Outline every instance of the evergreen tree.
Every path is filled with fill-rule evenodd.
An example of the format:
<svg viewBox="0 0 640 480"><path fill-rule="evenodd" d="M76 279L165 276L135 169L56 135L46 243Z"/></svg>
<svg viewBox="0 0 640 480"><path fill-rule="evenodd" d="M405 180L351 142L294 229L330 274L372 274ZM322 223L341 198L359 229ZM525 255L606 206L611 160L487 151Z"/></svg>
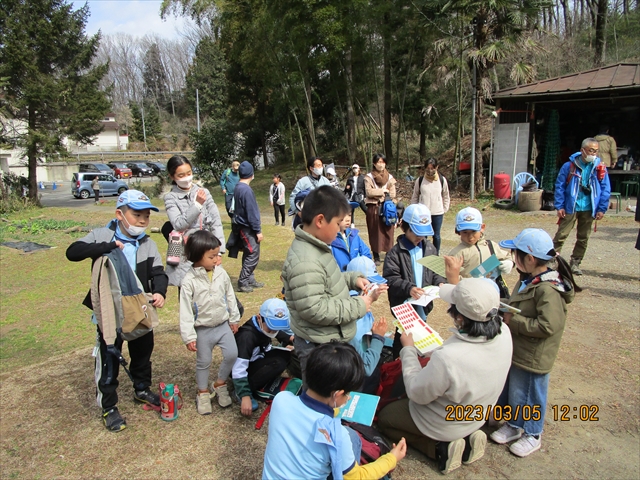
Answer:
<svg viewBox="0 0 640 480"><path fill-rule="evenodd" d="M206 37L201 40L195 50L195 57L186 77L186 94L189 112L196 114L196 88L198 92L201 119L205 121L208 117L215 118L223 117L226 113L228 104L227 91L227 83L225 75L228 66L223 53L218 44L213 38Z"/></svg>
<svg viewBox="0 0 640 480"><path fill-rule="evenodd" d="M102 125L100 121L111 108L106 92L99 90L99 83L109 69L107 64L96 66L91 65L100 39L99 34L87 38L84 31L89 12L87 4L75 12L66 0L3 0L0 4L0 77L7 80L0 98L0 109L9 113L13 119L24 122L26 128L17 138L18 145L26 150L29 167L29 194L32 199L37 199L36 165L39 159L58 153L67 153L61 140L66 136L73 140L88 143L101 131Z"/></svg>
<svg viewBox="0 0 640 480"><path fill-rule="evenodd" d="M168 86L167 78L165 70L157 43L153 43L146 52L144 56L143 76L144 86L144 93L145 99L149 99L153 101L157 108L166 108L169 103Z"/></svg>

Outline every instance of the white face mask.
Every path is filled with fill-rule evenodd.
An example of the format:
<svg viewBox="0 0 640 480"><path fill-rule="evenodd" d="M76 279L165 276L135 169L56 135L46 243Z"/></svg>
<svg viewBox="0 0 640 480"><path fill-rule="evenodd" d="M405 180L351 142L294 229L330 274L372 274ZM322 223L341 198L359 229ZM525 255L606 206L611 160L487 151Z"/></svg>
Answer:
<svg viewBox="0 0 640 480"><path fill-rule="evenodd" d="M375 164L376 171L383 171L385 169L386 165L383 163L379 163Z"/></svg>
<svg viewBox="0 0 640 480"><path fill-rule="evenodd" d="M131 237L136 238L145 232L146 228L147 227L143 227L131 226L124 217L124 214L123 216L123 221L122 219L123 226L125 230Z"/></svg>
<svg viewBox="0 0 640 480"><path fill-rule="evenodd" d="M181 188L186 190L190 189L191 185L192 185L193 177L191 174L190 176L184 177L180 179L175 179L176 184Z"/></svg>
<svg viewBox="0 0 640 480"><path fill-rule="evenodd" d="M593 163L591 162L595 161L596 157L595 155L587 155L584 159L586 163Z"/></svg>
<svg viewBox="0 0 640 480"><path fill-rule="evenodd" d="M278 332L279 331L274 331L270 333L267 333L264 329L266 326L266 322L259 317L255 317L259 320L257 322L260 327L260 331L265 335L270 338L275 338Z"/></svg>
<svg viewBox="0 0 640 480"><path fill-rule="evenodd" d="M321 176L323 172L323 168L321 167L319 168L313 168L312 171L316 176Z"/></svg>

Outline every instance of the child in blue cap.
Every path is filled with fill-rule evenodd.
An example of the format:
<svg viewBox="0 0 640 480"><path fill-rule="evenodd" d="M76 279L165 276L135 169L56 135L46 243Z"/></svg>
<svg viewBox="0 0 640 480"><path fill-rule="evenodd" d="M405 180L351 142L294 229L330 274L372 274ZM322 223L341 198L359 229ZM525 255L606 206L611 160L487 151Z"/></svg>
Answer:
<svg viewBox="0 0 640 480"><path fill-rule="evenodd" d="M503 313L503 320L510 328L513 344L512 362L506 384L497 405L509 406L511 415L502 427L491 434L490 438L496 443L503 444L516 440L509 448L515 456L524 457L540 449L547 402L549 376L557 355L566 321L567 305L573 301L576 292L582 289L575 283L570 265L554 251L552 238L542 229L527 228L513 239L500 242L500 247L514 251L516 266L521 275L520 280L515 287L509 301L509 305L519 309L520 313ZM503 413L508 411L503 407Z"/></svg>
<svg viewBox="0 0 640 480"><path fill-rule="evenodd" d="M151 210L158 212L158 208L153 205L145 194L137 190L127 190L117 198L115 217L105 227L94 229L89 234L73 243L67 248L66 255L70 261L81 261L88 258L92 258L92 265L99 258L117 248L121 249L128 263L145 291L152 295L152 306L160 308L164 305L168 281L156 243L144 232L148 226ZM95 351L95 374L97 402L101 408L104 425L109 431L118 432L126 428L126 422L119 412L117 405L118 399L117 391L119 362L108 349L99 326ZM130 371L134 385L134 401L159 406L159 396L150 389L152 383L151 358L154 346L154 335L152 329L148 333L127 342L131 362ZM123 338L119 331L114 346L118 352L122 350ZM82 303L93 311L90 291ZM109 371L114 372L111 379L108 374ZM92 321L98 323L93 314Z"/></svg>
<svg viewBox="0 0 640 480"><path fill-rule="evenodd" d="M389 286L388 294L390 307L394 307L403 303L409 299L418 299L423 295L425 286L437 286L447 282L447 279L418 263L421 258L437 254L436 249L426 237L434 235L429 208L419 203L410 205L403 212L401 227L404 233L398 237L397 242L387 254L384 261L383 276L387 281ZM433 302L425 307L414 305L415 310L425 321L428 314L433 308ZM397 359L402 346L400 342L400 333L396 330L393 346L393 357Z"/></svg>
<svg viewBox="0 0 640 480"><path fill-rule="evenodd" d="M235 336L236 343L238 348L238 355L232 370L232 375L235 391L235 395L241 406L241 414L248 416L259 407L253 395L259 390L272 383L288 367L292 354L291 350L272 349L272 339L276 339L285 345L292 345L293 337L287 333L289 329L289 311L285 301L277 298L272 298L267 300L261 305L259 314L254 316L239 328Z"/></svg>

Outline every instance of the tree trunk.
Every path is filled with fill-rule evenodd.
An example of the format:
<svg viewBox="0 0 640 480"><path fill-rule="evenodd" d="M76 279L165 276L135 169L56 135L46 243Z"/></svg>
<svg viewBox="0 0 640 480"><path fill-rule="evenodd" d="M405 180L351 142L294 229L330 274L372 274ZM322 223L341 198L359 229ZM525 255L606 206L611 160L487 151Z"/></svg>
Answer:
<svg viewBox="0 0 640 480"><path fill-rule="evenodd" d="M595 45L594 66L600 66L604 64L605 57L606 37L605 38L606 25L607 7L608 3L607 0L598 0L596 17L595 38Z"/></svg>
<svg viewBox="0 0 640 480"><path fill-rule="evenodd" d="M357 149L356 140L356 124L354 107L353 102L353 84L351 49L346 52L345 59L346 86L347 90L346 95L347 131L347 152L350 163L354 162Z"/></svg>
<svg viewBox="0 0 640 480"><path fill-rule="evenodd" d="M424 112L421 114L420 127L419 152L420 160L421 163L424 163L426 155L426 130L427 120L426 115Z"/></svg>
<svg viewBox="0 0 640 480"><path fill-rule="evenodd" d="M569 0L560 0L561 2L562 7L563 11L564 27L565 33L565 38L567 38L571 36L571 23L570 12L568 12L569 6L568 8L567 1Z"/></svg>
<svg viewBox="0 0 640 480"><path fill-rule="evenodd" d="M311 104L311 87L310 83L305 77L304 82L306 102L306 115L307 119L306 123L307 133L307 142L308 150L311 156L317 156L316 142L315 135L313 114Z"/></svg>
<svg viewBox="0 0 640 480"><path fill-rule="evenodd" d="M263 129L261 136L261 149L262 147L263 157L264 167L266 170L269 166L266 135Z"/></svg>
<svg viewBox="0 0 640 480"><path fill-rule="evenodd" d="M385 12L384 19L385 30L383 43L384 81L384 103L383 107L384 123L384 146L387 166L393 160L392 142L391 119L391 75L390 52L390 35L388 31L389 27L389 14Z"/></svg>

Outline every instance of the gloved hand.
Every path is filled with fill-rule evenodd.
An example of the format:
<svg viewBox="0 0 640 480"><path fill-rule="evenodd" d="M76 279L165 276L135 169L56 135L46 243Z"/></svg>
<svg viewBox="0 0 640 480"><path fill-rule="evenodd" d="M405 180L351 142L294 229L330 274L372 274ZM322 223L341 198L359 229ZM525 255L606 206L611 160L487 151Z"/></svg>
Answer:
<svg viewBox="0 0 640 480"><path fill-rule="evenodd" d="M514 265L513 261L509 260L502 260L501 262L500 260L500 265L498 269L501 275L508 275L511 271Z"/></svg>

